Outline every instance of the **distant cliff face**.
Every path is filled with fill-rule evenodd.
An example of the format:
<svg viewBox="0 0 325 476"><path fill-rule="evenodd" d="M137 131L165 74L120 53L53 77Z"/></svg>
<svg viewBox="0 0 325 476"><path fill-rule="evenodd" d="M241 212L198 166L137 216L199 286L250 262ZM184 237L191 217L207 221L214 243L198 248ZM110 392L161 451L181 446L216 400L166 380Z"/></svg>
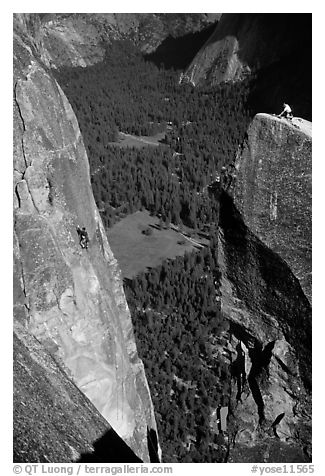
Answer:
<svg viewBox="0 0 325 476"><path fill-rule="evenodd" d="M257 114L249 127L247 140L242 151L237 157L236 166L236 180L234 190L234 202L241 213L247 226L270 248L280 255L287 263L299 281L307 297L311 300L311 275L312 203L312 148L311 123L306 121L295 118L292 122L265 114Z"/></svg>
<svg viewBox="0 0 325 476"><path fill-rule="evenodd" d="M214 84L224 81L240 79L253 70L261 69L268 65L277 62L280 58L289 56L293 52L293 48L302 48L309 45L310 29L304 31L311 21L311 17L295 14L255 14L234 13L230 14L222 14L221 18L216 27L214 32L188 68L187 74L196 85L204 80ZM303 35L303 39L298 38L299 33ZM291 36L296 29L296 37ZM308 45L303 43L308 38Z"/></svg>
<svg viewBox="0 0 325 476"><path fill-rule="evenodd" d="M183 77L195 85L206 83L212 85L218 84L224 81L238 81L254 72L257 76L256 87L253 93L252 103L256 112L263 110L269 112L276 112L281 106L284 101L290 103L294 108L294 114L311 119L311 80L312 70L311 59L312 55L311 24L311 14L281 14L234 13L230 14L222 14L213 34L195 57L185 72Z"/></svg>
<svg viewBox="0 0 325 476"><path fill-rule="evenodd" d="M110 249L91 190L88 161L76 118L69 103L59 86L33 53L36 47L34 39L28 40L25 29L21 34L16 34L14 40L14 303L15 320L40 342L116 431L142 460L148 461L147 428L156 430L152 404L143 366L137 355L130 315L123 291L119 268ZM86 227L90 238L89 250L81 250L76 229L78 225Z"/></svg>
<svg viewBox="0 0 325 476"><path fill-rule="evenodd" d="M38 35L42 43L42 60L49 66L55 68L62 66L80 66L84 67L100 61L104 58L106 48L113 39L129 39L139 46L143 53L151 53L169 36L176 37L201 30L218 19L221 14L189 14L119 13L87 14L76 13L78 14L55 14L37 15L23 14L20 18L21 24L29 28L33 24L35 31L37 25Z"/></svg>

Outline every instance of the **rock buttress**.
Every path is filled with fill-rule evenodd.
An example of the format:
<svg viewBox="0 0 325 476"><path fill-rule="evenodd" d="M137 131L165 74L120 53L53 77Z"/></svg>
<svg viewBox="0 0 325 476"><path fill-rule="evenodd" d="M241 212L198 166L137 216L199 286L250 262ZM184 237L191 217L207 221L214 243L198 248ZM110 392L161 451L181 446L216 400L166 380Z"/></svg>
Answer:
<svg viewBox="0 0 325 476"><path fill-rule="evenodd" d="M270 248L281 256L288 264L300 283L307 297L311 300L311 238L312 202L311 198L312 190L312 151L311 122L295 118L292 122L265 114L257 114L253 120L248 130L248 137L242 152L238 154L236 165L236 180L233 193L235 203L248 227Z"/></svg>
<svg viewBox="0 0 325 476"><path fill-rule="evenodd" d="M218 260L221 274L220 287L221 312L230 321L230 336L228 348L233 379L228 424L228 442L229 446L227 462L303 462L311 460L311 307L297 280L286 263L257 237L247 227L229 195L223 192L220 201Z"/></svg>
<svg viewBox="0 0 325 476"><path fill-rule="evenodd" d="M64 94L51 75L33 53L34 46L21 35L15 35L14 42L14 292L15 320L40 341L114 429L141 459L148 462L147 429L156 429L152 403L142 363L137 354L130 315L123 291L119 268L110 249L92 193L89 174L89 164L76 118ZM90 238L89 251L80 248L76 229L78 225L86 227Z"/></svg>

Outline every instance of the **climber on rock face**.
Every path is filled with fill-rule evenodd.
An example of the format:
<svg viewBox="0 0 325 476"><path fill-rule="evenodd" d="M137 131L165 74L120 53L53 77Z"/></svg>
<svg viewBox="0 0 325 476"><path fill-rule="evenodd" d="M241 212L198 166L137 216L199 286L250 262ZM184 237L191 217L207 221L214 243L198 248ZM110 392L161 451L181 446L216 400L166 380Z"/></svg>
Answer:
<svg viewBox="0 0 325 476"><path fill-rule="evenodd" d="M284 103L283 104L283 108L284 108L282 112L278 115L279 118L284 117L288 119L293 119L292 111L291 107L288 104Z"/></svg>
<svg viewBox="0 0 325 476"><path fill-rule="evenodd" d="M83 248L88 249L89 239L88 234L85 227L84 227L81 229L78 225L77 230L77 234L78 232L80 246Z"/></svg>

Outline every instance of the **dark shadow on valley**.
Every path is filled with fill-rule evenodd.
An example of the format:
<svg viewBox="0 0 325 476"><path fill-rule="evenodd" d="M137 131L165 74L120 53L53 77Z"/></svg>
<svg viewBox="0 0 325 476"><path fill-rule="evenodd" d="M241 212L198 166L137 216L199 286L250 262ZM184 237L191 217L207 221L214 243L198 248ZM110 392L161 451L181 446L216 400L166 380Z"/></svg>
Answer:
<svg viewBox="0 0 325 476"><path fill-rule="evenodd" d="M262 344L257 341L256 340L254 348L249 349L249 356L252 363L251 370L248 377L248 381L252 395L257 406L259 418L259 424L261 425L265 422L264 406L265 406L260 388L259 378L262 374L263 370L267 370L271 361L272 353L275 344L275 340L270 342L262 349Z"/></svg>
<svg viewBox="0 0 325 476"><path fill-rule="evenodd" d="M198 32L193 33L189 33L180 37L173 37L170 35L163 41L153 53L145 55L145 59L152 62L158 67L162 66L167 69L184 69L188 66L202 46L205 44L215 29L216 23L215 23Z"/></svg>
<svg viewBox="0 0 325 476"><path fill-rule="evenodd" d="M116 432L112 429L107 430L105 434L93 444L94 451L92 452L82 454L77 462L82 463L141 463L143 462L132 450ZM158 454L158 440L156 430L147 428L147 442L150 461L152 463L159 463L160 461Z"/></svg>
<svg viewBox="0 0 325 476"><path fill-rule="evenodd" d="M80 458L77 462L82 463L141 463L142 461L118 435L113 429L109 429L101 438L94 442L93 446L95 451L82 454Z"/></svg>
<svg viewBox="0 0 325 476"><path fill-rule="evenodd" d="M147 426L147 436L148 446L150 461L152 463L158 463L160 462L158 454L158 440L156 431L153 429L149 429Z"/></svg>

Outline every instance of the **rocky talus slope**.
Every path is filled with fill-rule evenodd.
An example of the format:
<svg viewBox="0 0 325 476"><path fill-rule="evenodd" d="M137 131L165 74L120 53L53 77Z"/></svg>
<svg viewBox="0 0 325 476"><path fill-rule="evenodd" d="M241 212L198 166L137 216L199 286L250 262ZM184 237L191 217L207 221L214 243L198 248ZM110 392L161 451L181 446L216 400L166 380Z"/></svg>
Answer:
<svg viewBox="0 0 325 476"><path fill-rule="evenodd" d="M19 340L22 328L29 343L32 335L38 344L31 343L28 358L37 361L39 352L49 353L60 368L63 381L72 380L86 397L78 397L81 403L87 397L97 410L89 403L90 413L84 418L89 419L93 413L100 422L98 428L85 436L89 446L91 439L108 426L105 420L142 460L148 461L147 430L156 430L153 408L143 366L137 354L130 315L123 291L119 268L109 246L91 190L88 161L76 118L63 92L37 56L35 38L28 38L28 32L23 31L14 35L14 296L14 323ZM52 392L67 410L67 422L71 417L69 407L72 397L67 389L63 396L60 386L52 379ZM89 251L81 249L76 229L78 225L87 227L90 239ZM19 461L35 461L32 437ZM25 378L39 380L32 367L27 366ZM13 432L19 438L21 427L20 420L16 415ZM27 389L31 394L28 398L34 399L37 387L30 384ZM80 446L70 443L71 452L80 452ZM20 404L21 418L28 409ZM48 452L48 460L53 461L54 455ZM20 388L17 382L15 390L17 396ZM53 414L54 423L59 415ZM15 353L14 358L19 360L19 354ZM78 420L78 408L74 411ZM86 412L87 405L79 414Z"/></svg>
<svg viewBox="0 0 325 476"><path fill-rule="evenodd" d="M299 281L307 297L311 300L311 271L312 207L312 136L311 122L296 118L290 121L266 114L257 114L248 129L247 139L242 151L238 154L235 166L236 170L236 179L233 191L235 205L241 213L245 222L252 232L285 260Z"/></svg>

